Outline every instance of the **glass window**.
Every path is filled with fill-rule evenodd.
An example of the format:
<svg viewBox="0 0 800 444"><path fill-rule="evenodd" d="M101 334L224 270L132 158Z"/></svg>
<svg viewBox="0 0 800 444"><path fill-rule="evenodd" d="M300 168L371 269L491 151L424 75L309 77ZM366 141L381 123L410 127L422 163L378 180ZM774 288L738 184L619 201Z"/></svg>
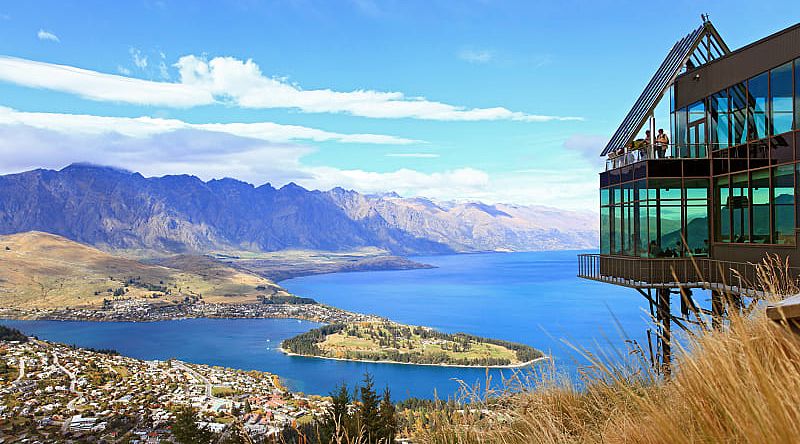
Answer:
<svg viewBox="0 0 800 444"><path fill-rule="evenodd" d="M796 59L794 63L795 81L794 79L795 89L794 87L795 95L795 120L794 118L795 129L800 129L800 59Z"/></svg>
<svg viewBox="0 0 800 444"><path fill-rule="evenodd" d="M686 246L690 255L704 256L708 256L709 235L708 207L704 205L687 205L686 210Z"/></svg>
<svg viewBox="0 0 800 444"><path fill-rule="evenodd" d="M729 200L729 204L731 211L732 242L739 243L745 243L750 241L750 201L748 181L748 175L745 173L732 176L731 183L731 195Z"/></svg>
<svg viewBox="0 0 800 444"><path fill-rule="evenodd" d="M730 128L729 119L729 100L727 90L724 90L711 96L709 109L710 121L710 132L712 149L718 149L729 147L730 136L729 132Z"/></svg>
<svg viewBox="0 0 800 444"><path fill-rule="evenodd" d="M671 155L673 157L683 157L686 148L687 138L687 108L684 107L674 113L674 118L673 143Z"/></svg>
<svg viewBox="0 0 800 444"><path fill-rule="evenodd" d="M768 169L752 172L750 183L751 187L752 229L752 237L751 241L755 243L770 243L770 172Z"/></svg>
<svg viewBox="0 0 800 444"><path fill-rule="evenodd" d="M773 173L772 186L772 201L774 206L773 213L773 226L774 242L780 244L795 244L795 203L794 180L794 168L790 165L784 165L772 169Z"/></svg>
<svg viewBox="0 0 800 444"><path fill-rule="evenodd" d="M731 145L741 145L747 141L747 87L746 89L743 82L729 89L731 104L731 114L733 122L731 137Z"/></svg>
<svg viewBox="0 0 800 444"><path fill-rule="evenodd" d="M635 184L636 199L642 201L647 201L647 189L646 180L638 180Z"/></svg>
<svg viewBox="0 0 800 444"><path fill-rule="evenodd" d="M610 207L602 207L600 211L600 231L601 235L600 240L600 254L609 254L610 252L611 229L610 214Z"/></svg>
<svg viewBox="0 0 800 444"><path fill-rule="evenodd" d="M622 223L621 210L622 206L615 206L611 208L611 213L610 217L611 221L611 228L612 232L611 239L611 254L619 255L622 251L621 236Z"/></svg>
<svg viewBox="0 0 800 444"><path fill-rule="evenodd" d="M623 208L623 224L622 233L623 243L622 254L629 256L634 255L635 250L634 250L636 243L634 221L635 221L633 207L632 203L626 203Z"/></svg>
<svg viewBox="0 0 800 444"><path fill-rule="evenodd" d="M770 135L778 135L792 130L793 118L792 63L788 63L774 69L770 73Z"/></svg>
<svg viewBox="0 0 800 444"><path fill-rule="evenodd" d="M660 221L660 245L663 257L673 257L680 256L680 253L683 249L681 216L681 206L677 204L673 205L667 205L661 204L659 217Z"/></svg>
<svg viewBox="0 0 800 444"><path fill-rule="evenodd" d="M768 89L768 73L764 73L753 78L748 81L748 116L748 129L747 140L757 140L766 137L767 133L767 111Z"/></svg>
<svg viewBox="0 0 800 444"><path fill-rule="evenodd" d="M638 253L640 257L648 257L649 246L648 225L648 208L646 202L642 202L635 205L635 211L637 214L637 219L638 223L636 229L637 229L638 245Z"/></svg>
<svg viewBox="0 0 800 444"><path fill-rule="evenodd" d="M610 190L606 188L607 189L601 189L600 192L600 204L601 206L605 206L609 205Z"/></svg>
<svg viewBox="0 0 800 444"><path fill-rule="evenodd" d="M680 179L653 179L650 187L656 187L658 191L658 199L662 202L666 200L673 200L680 201L681 197L681 183Z"/></svg>
<svg viewBox="0 0 800 444"><path fill-rule="evenodd" d="M705 109L704 101L699 101L689 106L688 113L687 138L687 148L681 157L698 158L705 157L706 128Z"/></svg>
<svg viewBox="0 0 800 444"><path fill-rule="evenodd" d="M730 199L729 178L726 176L716 178L715 183L716 207L715 240L719 242L731 242L730 223Z"/></svg>
<svg viewBox="0 0 800 444"><path fill-rule="evenodd" d="M684 186L687 200L703 200L703 202L695 202L696 204L705 203L704 201L708 198L708 179L684 179Z"/></svg>
<svg viewBox="0 0 800 444"><path fill-rule="evenodd" d="M658 236L658 218L657 207L651 204L648 208L648 237L650 241L648 245L649 257L658 257L662 256L660 244L660 240Z"/></svg>

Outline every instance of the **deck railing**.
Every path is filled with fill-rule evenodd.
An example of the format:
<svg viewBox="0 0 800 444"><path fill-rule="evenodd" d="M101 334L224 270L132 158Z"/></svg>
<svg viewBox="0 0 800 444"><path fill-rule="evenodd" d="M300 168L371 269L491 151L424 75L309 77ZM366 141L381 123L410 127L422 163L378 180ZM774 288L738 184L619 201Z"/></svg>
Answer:
<svg viewBox="0 0 800 444"><path fill-rule="evenodd" d="M669 287L688 287L714 289L723 289L740 293L755 291L754 285L757 281L755 264L712 259L705 257L673 258L645 258L614 256L595 254L579 254L578 259L578 277L612 283L626 286L644 288ZM794 276L800 275L800 268L791 267L789 271Z"/></svg>
<svg viewBox="0 0 800 444"><path fill-rule="evenodd" d="M645 144L635 148L629 148L617 153L610 153L606 162L606 171L615 169L634 164L641 161L650 159L655 160L665 159L700 158L708 158L712 146L719 145L707 143L701 144L683 144L669 144L665 146L656 145L652 146Z"/></svg>

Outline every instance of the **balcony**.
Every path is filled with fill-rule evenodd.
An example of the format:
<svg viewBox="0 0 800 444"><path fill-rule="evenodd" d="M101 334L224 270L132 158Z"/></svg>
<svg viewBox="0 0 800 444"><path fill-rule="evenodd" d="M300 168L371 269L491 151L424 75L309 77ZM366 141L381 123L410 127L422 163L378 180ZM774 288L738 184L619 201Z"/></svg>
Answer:
<svg viewBox="0 0 800 444"><path fill-rule="evenodd" d="M620 168L646 160L681 159L689 159L708 158L709 148L710 144L668 144L661 150L642 142L634 148L630 147L623 151L609 153L608 157L606 161L605 171L608 171Z"/></svg>
<svg viewBox="0 0 800 444"><path fill-rule="evenodd" d="M627 287L644 289L653 288L695 288L721 291L749 296L763 294L753 286L757 280L755 264L718 260L702 257L680 258L645 258L614 256L595 254L579 254L578 259L578 277ZM788 271L794 275L800 275L800 268L792 267Z"/></svg>

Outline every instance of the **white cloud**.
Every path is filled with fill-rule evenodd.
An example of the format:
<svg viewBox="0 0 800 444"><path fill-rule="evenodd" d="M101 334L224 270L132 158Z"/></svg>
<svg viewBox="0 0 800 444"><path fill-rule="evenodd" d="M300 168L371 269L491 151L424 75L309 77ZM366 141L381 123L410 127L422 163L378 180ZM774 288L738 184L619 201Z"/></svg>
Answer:
<svg viewBox="0 0 800 444"><path fill-rule="evenodd" d="M437 158L441 156L439 154L431 153L388 153L384 156L388 157L405 158Z"/></svg>
<svg viewBox="0 0 800 444"><path fill-rule="evenodd" d="M565 141L563 146L567 151L571 151L578 154L588 161L590 165L596 166L603 165L606 160L600 154L610 139L606 136L581 134L574 134Z"/></svg>
<svg viewBox="0 0 800 444"><path fill-rule="evenodd" d="M473 168L458 168L428 173L405 168L386 172L303 165L302 159L316 150L312 147L290 143L277 143L229 133L215 132L193 127L170 130L141 130L129 121L62 121L59 126L45 123L59 120L59 115L22 116L23 123L7 119L7 111L0 111L0 139L0 175L38 168L60 168L70 163L84 161L124 168L150 176L169 174L192 174L204 179L232 177L259 185L268 181L277 187L292 181L310 189L328 189L339 186L367 193L395 191L405 196L423 196L439 200L481 201L488 203L536 204L569 209L597 209L596 170L567 165L562 170L546 170L491 173ZM120 131L109 132L109 126Z"/></svg>
<svg viewBox="0 0 800 444"><path fill-rule="evenodd" d="M134 65L140 69L145 69L148 65L148 58L146 55L142 55L142 53L139 49L131 47L129 50Z"/></svg>
<svg viewBox="0 0 800 444"><path fill-rule="evenodd" d="M300 168L300 158L314 151L311 147L291 144L279 144L225 134L191 129L160 133L144 137L130 137L118 134L66 133L23 125L10 125L0 124L0 174L40 168L60 168L71 163L83 161L119 167L140 172L147 176L158 176L166 174L194 174L206 180L214 178L233 177L259 184L269 181L280 184L302 179L308 176Z"/></svg>
<svg viewBox="0 0 800 444"><path fill-rule="evenodd" d="M38 39L44 41L50 41L58 43L60 40L58 36L51 32L40 29L37 34Z"/></svg>
<svg viewBox="0 0 800 444"><path fill-rule="evenodd" d="M144 138L180 130L193 130L220 133L271 142L285 142L301 140L308 140L317 142L332 141L347 143L378 144L405 144L420 143L415 140L380 134L343 134L295 125L284 125L271 122L243 123L218 123L194 124L175 119L169 119L146 117L112 117L78 114L70 114L23 112L0 106L0 124L11 125L22 125L69 134L92 135L115 134L136 138Z"/></svg>
<svg viewBox="0 0 800 444"><path fill-rule="evenodd" d="M121 74L126 75L126 76L131 74L131 71L127 68L121 65L118 65L117 67L117 71Z"/></svg>
<svg viewBox="0 0 800 444"><path fill-rule="evenodd" d="M179 107L224 103L247 108L289 108L311 113L340 113L373 118L408 118L447 121L509 120L536 122L560 120L580 120L580 118L530 114L510 110L504 107L470 108L432 101L419 97L409 97L400 92L385 92L370 90L343 92L327 89L305 90L285 79L263 75L259 66L251 60L244 61L230 57L218 57L208 60L192 55L180 58L175 66L179 72L179 83L149 81L66 66L0 56L0 80L26 86L68 92L91 100L124 102L134 104Z"/></svg>
<svg viewBox="0 0 800 444"><path fill-rule="evenodd" d="M340 169L329 167L312 167L304 169L311 175L306 179L301 179L296 182L303 186L311 188L328 189L339 186L349 189L353 189L363 193L373 193L393 191L406 196L422 196L439 199L447 200L455 198L467 198L485 191L490 183L489 175L483 171L471 168L459 168L441 172L425 173L409 169L400 169L388 172L374 172L357 169Z"/></svg>
<svg viewBox="0 0 800 444"><path fill-rule="evenodd" d="M493 54L491 51L487 50L463 49L458 53L458 57L463 60L472 63L487 63L492 60Z"/></svg>
<svg viewBox="0 0 800 444"><path fill-rule="evenodd" d="M67 66L33 61L0 55L0 80L30 87L54 90L74 94L90 100L120 102L132 104L177 107L188 107L211 104L216 101L210 92L177 83L155 82Z"/></svg>
<svg viewBox="0 0 800 444"><path fill-rule="evenodd" d="M181 82L209 92L222 100L247 108L295 108L307 112L345 113L358 116L377 118L409 118L452 121L503 120L538 121L572 120L576 118L541 115L534 115L511 111L503 107L485 108L466 108L428 100L417 97L407 97L401 92L383 92L371 90L358 90L350 92L339 92L328 89L305 90L282 79L263 75L259 66L251 60L244 61L230 57L218 57L208 60L191 55L180 58L177 64Z"/></svg>

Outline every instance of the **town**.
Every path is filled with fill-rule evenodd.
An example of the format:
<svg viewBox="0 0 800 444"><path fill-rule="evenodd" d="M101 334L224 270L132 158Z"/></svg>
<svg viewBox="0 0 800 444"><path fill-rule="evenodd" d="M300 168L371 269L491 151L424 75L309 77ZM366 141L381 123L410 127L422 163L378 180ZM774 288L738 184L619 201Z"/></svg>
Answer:
<svg viewBox="0 0 800 444"><path fill-rule="evenodd" d="M121 442L160 442L171 439L171 424L178 409L189 406L198 411L198 426L215 433L223 433L242 430L255 441L262 441L279 434L284 427L307 423L323 413L329 404L327 398L292 393L282 386L278 376L265 372L240 370L187 363L175 360L161 361L145 361L121 356L110 350L88 350L31 338L26 341L0 341L0 430L1 442L50 442L63 440Z"/></svg>
<svg viewBox="0 0 800 444"><path fill-rule="evenodd" d="M189 301L176 304L154 304L146 298L127 298L123 299L106 300L102 307L77 307L53 309L41 308L16 308L6 307L0 308L0 319L57 320L108 321L134 321L139 322L191 318L291 318L323 323L339 323L381 321L385 319L372 315L351 312L327 305L314 302L310 303L253 303L231 304L208 303Z"/></svg>

